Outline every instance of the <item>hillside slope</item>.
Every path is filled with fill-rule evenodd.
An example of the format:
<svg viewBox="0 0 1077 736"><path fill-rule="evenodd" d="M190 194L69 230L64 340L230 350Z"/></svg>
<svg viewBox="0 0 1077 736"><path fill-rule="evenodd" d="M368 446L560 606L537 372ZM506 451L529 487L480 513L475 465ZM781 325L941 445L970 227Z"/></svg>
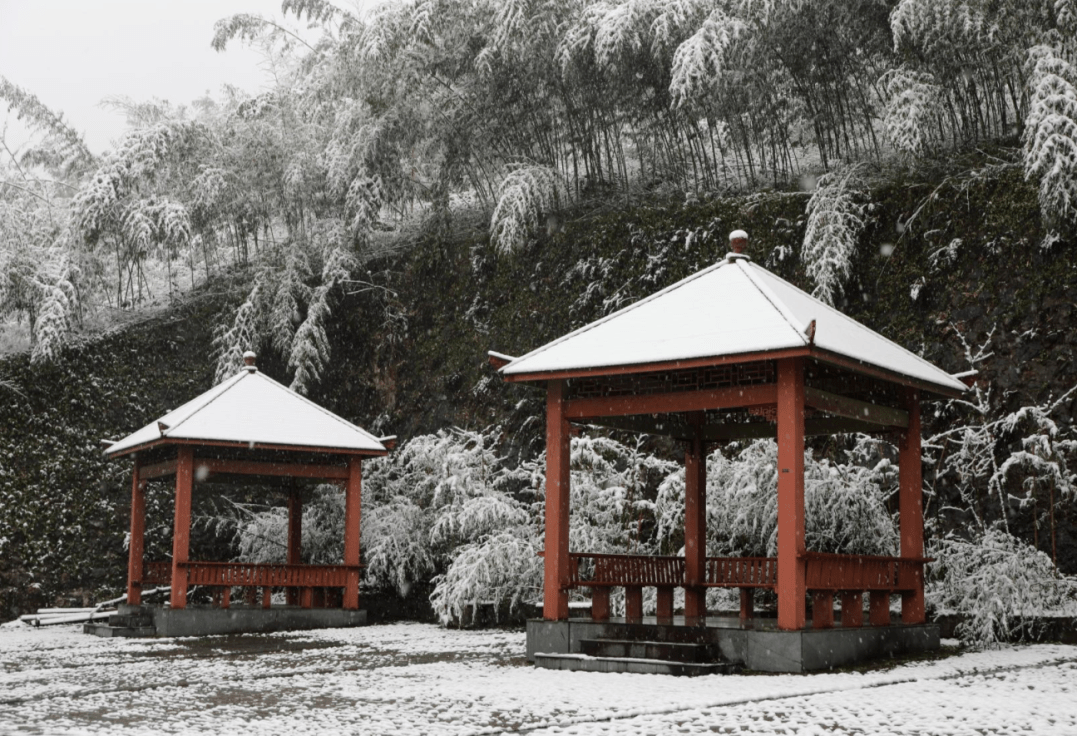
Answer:
<svg viewBox="0 0 1077 736"><path fill-rule="evenodd" d="M744 227L751 235L748 254L787 279L810 290L797 254L804 232L805 194L794 190L690 203L647 202L613 203L551 219L539 241L516 255L498 256L480 227L448 239L424 234L392 256L369 262L360 287L338 299L330 331L332 362L311 398L372 431L397 434L403 439L454 424L475 427L501 423L514 453L541 450L541 395L531 389L501 384L485 361L489 348L515 356L678 280L725 255L729 230ZM1005 410L1059 395L1077 383L1077 336L1071 327L1077 312L1077 242L1063 240L1044 251L1036 195L1014 167L975 168L955 165L949 170L889 179L872 190L871 222L859 245L852 277L839 306L859 320L953 373L968 368L961 339L979 346L990 334L992 355L977 366ZM32 367L24 354L0 361L0 375L16 383L22 394L0 388L0 620L47 602L117 595L124 582L129 480L125 463L105 463L98 441L123 435L212 385L211 327L227 319L234 298L205 295L166 316L68 349L52 366ZM170 500L165 488L151 497L149 541L163 553L169 548ZM1076 513L1063 512L1059 519L1060 567L1077 572ZM267 354L259 359L261 369L284 383L289 378L280 359ZM1073 422L1077 400L1059 412ZM938 422L928 410L925 434Z"/></svg>

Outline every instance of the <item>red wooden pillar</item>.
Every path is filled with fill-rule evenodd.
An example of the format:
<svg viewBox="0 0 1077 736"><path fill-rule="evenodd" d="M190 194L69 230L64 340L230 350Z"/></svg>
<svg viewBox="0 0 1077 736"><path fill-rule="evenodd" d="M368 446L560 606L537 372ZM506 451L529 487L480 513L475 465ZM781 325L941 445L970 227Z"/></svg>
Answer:
<svg viewBox="0 0 1077 736"><path fill-rule="evenodd" d="M288 565L299 565L302 561L301 553L302 535L302 514L303 502L298 488L292 488L289 495L288 504L288 530L287 553L286 561ZM299 605L299 590L295 588L286 588L286 595L287 605Z"/></svg>
<svg viewBox="0 0 1077 736"><path fill-rule="evenodd" d="M740 612L739 617L741 625L747 627L751 627L754 617L754 589L749 587L742 587L740 590Z"/></svg>
<svg viewBox="0 0 1077 736"><path fill-rule="evenodd" d="M923 558L923 517L922 494L920 399L918 389L907 389L906 406L910 423L900 442L899 479L900 557L905 558ZM918 566L901 566L905 569L917 570L914 590L902 592L902 622L906 624L922 624L926 621L922 568Z"/></svg>
<svg viewBox="0 0 1077 736"><path fill-rule="evenodd" d="M563 381L548 381L546 446L547 451L544 580L544 600L543 615L546 620L566 620L568 616L569 546L570 446L569 426L564 416L564 410L566 387Z"/></svg>
<svg viewBox="0 0 1077 736"><path fill-rule="evenodd" d="M193 449L189 446L179 446L176 476L172 572L170 606L174 609L182 609L186 607L187 584L187 569L182 565L188 561L190 537L191 506L193 483Z"/></svg>
<svg viewBox="0 0 1077 736"><path fill-rule="evenodd" d="M140 460L135 456L132 479L128 574L127 601L129 605L141 605L141 582L143 575L144 552L145 510L144 484L140 479Z"/></svg>
<svg viewBox="0 0 1077 736"><path fill-rule="evenodd" d="M706 591L705 584L706 546L706 463L705 450L701 436L701 430L704 417L703 412L693 412L688 417L689 424L694 428L692 439L687 443L685 459L685 624L689 626L702 626L706 619Z"/></svg>
<svg viewBox="0 0 1077 736"><path fill-rule="evenodd" d="M673 624L673 606L674 588L671 586L658 586L656 600L656 619L658 624L669 625Z"/></svg>
<svg viewBox="0 0 1077 736"><path fill-rule="evenodd" d="M841 604L841 622L843 627L849 628L862 626L863 620L863 602L862 593L858 591L843 591L840 596Z"/></svg>
<svg viewBox="0 0 1077 736"><path fill-rule="evenodd" d="M625 623L641 623L643 617L642 594L642 586L636 585L625 585Z"/></svg>
<svg viewBox="0 0 1077 736"><path fill-rule="evenodd" d="M812 610L812 625L814 629L819 629L832 628L834 624L833 609L833 591L813 591L812 597L813 601Z"/></svg>
<svg viewBox="0 0 1077 736"><path fill-rule="evenodd" d="M344 564L357 567L360 563L361 484L361 459L357 456L350 456L348 460L348 478L345 490L346 495L344 543ZM360 573L358 569L348 570L342 608L356 611L359 607L359 589ZM309 607L309 588L304 588L303 602L304 607Z"/></svg>
<svg viewBox="0 0 1077 736"><path fill-rule="evenodd" d="M887 591L878 591L874 590L869 592L869 623L873 626L886 626L890 624L890 593Z"/></svg>
<svg viewBox="0 0 1077 736"><path fill-rule="evenodd" d="M805 599L806 589L804 555L805 549L804 461L804 414L805 398L803 360L798 358L778 360L777 414L778 446L778 572L778 629L793 630L804 628L806 621Z"/></svg>
<svg viewBox="0 0 1077 736"><path fill-rule="evenodd" d="M610 616L610 589L607 587L595 587L591 589L592 601L592 620L598 622L604 622L609 620Z"/></svg>

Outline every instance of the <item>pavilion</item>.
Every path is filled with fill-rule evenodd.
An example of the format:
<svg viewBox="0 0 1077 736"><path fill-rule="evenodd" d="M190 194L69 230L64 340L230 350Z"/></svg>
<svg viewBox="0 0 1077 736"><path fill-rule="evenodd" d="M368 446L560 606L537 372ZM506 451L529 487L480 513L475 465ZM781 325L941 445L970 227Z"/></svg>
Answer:
<svg viewBox="0 0 1077 736"><path fill-rule="evenodd" d="M546 667L637 671L613 661L631 655L656 659L655 648L630 648L628 640L695 641L718 647L726 659L760 670L799 671L835 666L867 657L938 646L938 628L925 623L920 414L921 400L960 397L967 388L963 382L762 268L742 253L748 235L734 230L731 252L721 261L619 311L516 358L492 352L489 359L506 381L527 383L546 388L547 454L543 619L528 623L528 656ZM579 553L569 549L569 437L573 423L611 427L673 438L684 442L686 477L684 557L664 557ZM825 554L805 549L804 437L844 432L886 433L896 439L900 452L899 484L900 554L895 557ZM725 441L776 436L778 443L778 537L776 558L709 558L706 554L706 446ZM704 597L709 587L740 588L740 619L708 620ZM752 593L761 587L777 593L777 619L773 623L754 618ZM575 588L590 588L591 620L569 619L569 594ZM610 618L610 587L625 588L625 618ZM657 616L645 620L642 614L642 588L657 588ZM890 622L890 594L901 594L901 622ZM684 616L674 616L673 590L684 588ZM869 626L863 626L863 593L869 594ZM840 600L841 621L835 626L834 597Z"/></svg>
<svg viewBox="0 0 1077 736"><path fill-rule="evenodd" d="M117 442L109 443L105 453L110 458L133 457L127 603L106 625L86 624L87 632L105 636L132 635L177 636L365 624L365 611L359 610L361 481L361 459L386 455L395 438L378 438L257 371L254 352L247 352L243 369L234 376ZM288 533L285 565L193 560L190 553L192 495L198 483L277 485L288 491ZM301 563L303 483L337 483L345 493L343 560L339 565L310 565ZM145 487L148 480L175 477L172 560L144 562L146 518ZM170 586L169 607L142 606L143 586ZM214 606L188 606L188 593L195 585L212 591ZM288 606L273 606L271 598L274 589L286 590ZM245 589L246 606L232 606L232 588Z"/></svg>

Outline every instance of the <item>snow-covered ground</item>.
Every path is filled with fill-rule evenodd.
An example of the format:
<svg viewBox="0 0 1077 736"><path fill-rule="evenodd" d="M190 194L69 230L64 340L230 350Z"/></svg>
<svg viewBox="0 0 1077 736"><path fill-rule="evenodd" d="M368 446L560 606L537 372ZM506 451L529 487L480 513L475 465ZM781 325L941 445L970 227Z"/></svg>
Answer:
<svg viewBox="0 0 1077 736"><path fill-rule="evenodd" d="M1037 645L958 655L861 674L711 676L693 679L646 675L578 673L534 669L523 660L524 636L520 632L446 630L422 624L399 624L350 629L253 636L163 640L108 640L82 635L78 626L36 629L11 624L0 627L0 734L289 734L462 734L516 732L539 734L980 734L1077 734L1077 646Z"/></svg>

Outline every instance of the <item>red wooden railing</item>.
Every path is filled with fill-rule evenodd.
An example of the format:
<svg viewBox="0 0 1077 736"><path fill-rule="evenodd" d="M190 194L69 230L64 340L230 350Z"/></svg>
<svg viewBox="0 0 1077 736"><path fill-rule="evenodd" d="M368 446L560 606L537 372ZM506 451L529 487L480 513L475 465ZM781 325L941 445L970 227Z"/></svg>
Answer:
<svg viewBox="0 0 1077 736"><path fill-rule="evenodd" d="M653 556L570 553L570 587L622 586L627 585L654 586L682 586L684 580L685 558L670 556Z"/></svg>
<svg viewBox="0 0 1077 736"><path fill-rule="evenodd" d="M749 587L774 588L777 583L777 558L746 557L742 558L706 558L706 576L705 587L736 587L745 588Z"/></svg>
<svg viewBox="0 0 1077 736"><path fill-rule="evenodd" d="M163 562L145 562L143 565L143 572L141 584L146 585L150 584L163 585L169 585L171 581L172 562L168 561Z"/></svg>
<svg viewBox="0 0 1077 736"><path fill-rule="evenodd" d="M864 555L844 555L809 552L805 554L806 570L806 586L807 590L852 591L909 591L919 589L923 576L924 564L932 558L906 558Z"/></svg>
<svg viewBox="0 0 1077 736"><path fill-rule="evenodd" d="M280 587L344 587L348 571L361 570L363 566L329 565L284 565L225 562L187 562L179 564L186 572L189 585L220 586L247 586ZM171 579L172 562L150 562L144 564L141 584L169 584Z"/></svg>

